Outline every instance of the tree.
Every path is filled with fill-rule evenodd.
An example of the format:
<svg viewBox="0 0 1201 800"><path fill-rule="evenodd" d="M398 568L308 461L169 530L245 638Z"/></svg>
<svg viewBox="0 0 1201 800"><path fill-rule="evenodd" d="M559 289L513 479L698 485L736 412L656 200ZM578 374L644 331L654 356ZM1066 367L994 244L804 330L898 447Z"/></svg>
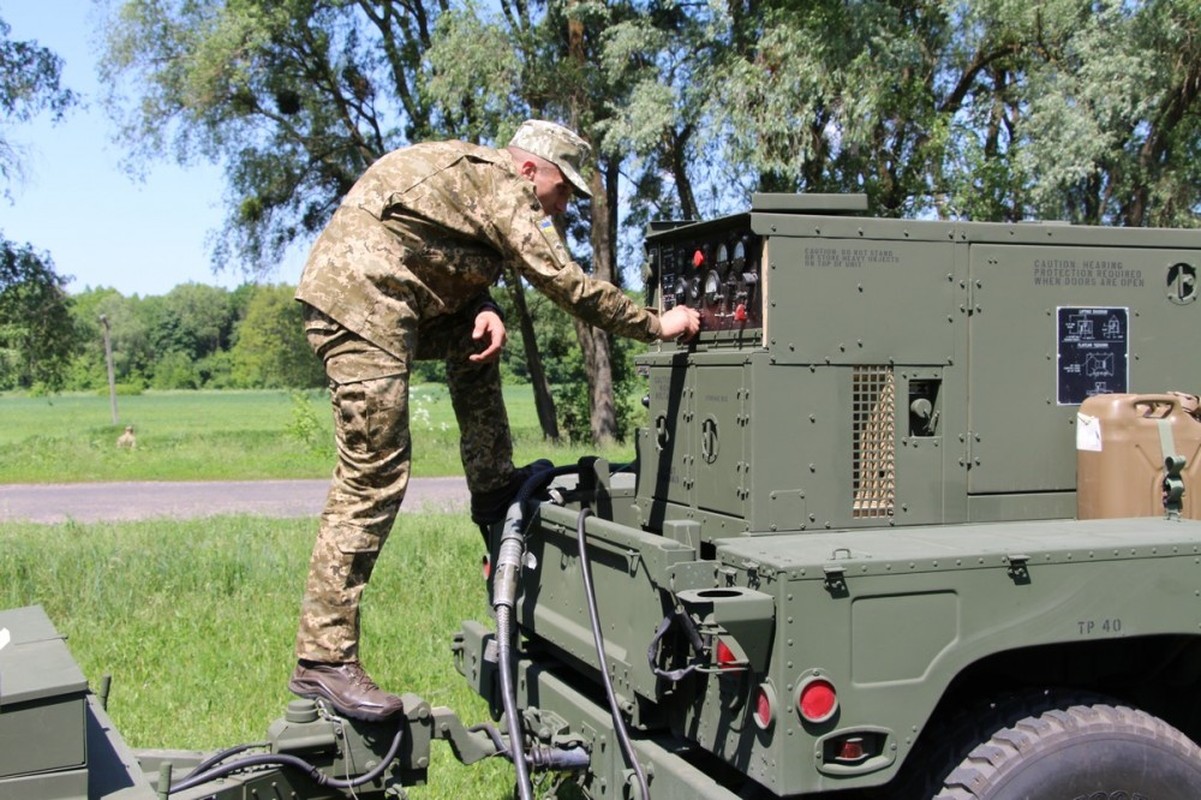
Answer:
<svg viewBox="0 0 1201 800"><path fill-rule="evenodd" d="M242 386L261 388L306 388L323 386L326 382L321 362L308 346L304 333L300 305L294 301L295 287L276 285L258 287L251 297L245 316L238 327L237 340L232 350L233 378Z"/></svg>
<svg viewBox="0 0 1201 800"><path fill-rule="evenodd" d="M469 133L479 126L502 128L516 125L523 115L563 120L594 145L595 162L591 174L592 201L581 205L580 216L561 220L570 240L588 242L588 255L577 259L598 278L620 285L621 273L616 269L621 170L629 162L626 153L602 145L607 124L625 97L619 77L609 80L601 55L606 30L646 12L633 3L620 2L601 4L577 2L528 3L500 0L500 14L486 18L471 6L444 13L428 58L434 72L428 89L447 113L447 124ZM579 322L576 331L590 391L592 440L601 443L621 436L614 399L611 347L608 335ZM580 222L586 216L592 222L585 233ZM515 294L514 305L520 308L526 304ZM521 284L513 281L512 291L521 292Z"/></svg>
<svg viewBox="0 0 1201 800"><path fill-rule="evenodd" d="M0 18L0 116L7 122L26 122L43 111L49 111L57 121L78 99L74 93L60 86L62 59L51 51L38 45L33 41L14 41L9 38L11 27ZM0 129L0 183L5 184L5 195L9 196L7 185L21 174L21 160L16 147L8 141Z"/></svg>
<svg viewBox="0 0 1201 800"><path fill-rule="evenodd" d="M1201 188L1197 155L1201 98L1201 8L1187 0L1045 0L970 0L952 3L935 0L821 0L803 4L738 0L714 17L712 42L700 70L706 86L709 129L722 143L728 164L759 190L866 192L872 211L886 215L933 213L946 217L1005 220L1041 217L1088 223L1196 225Z"/></svg>
<svg viewBox="0 0 1201 800"><path fill-rule="evenodd" d="M56 391L65 379L76 334L70 318L70 300L64 288L69 278L56 274L49 254L35 252L30 244L19 245L0 236L0 384L10 387L30 388L37 385ZM60 86L61 58L31 41L14 41L9 38L11 28L0 18L0 113L6 121L23 122L48 109L57 121L77 99L74 93ZM9 198L8 185L20 175L21 161L17 148L7 140L0 129L0 182Z"/></svg>
<svg viewBox="0 0 1201 800"><path fill-rule="evenodd" d="M157 388L186 388L185 383L201 383L199 375L188 377L181 383L182 371L178 365L169 368L177 377L164 384L157 368L166 366L165 357L172 353L194 365L229 347L237 319L237 310L234 299L229 291L223 288L194 283L177 285L162 297L148 297L140 302L141 317L146 323L149 342L155 364L149 371Z"/></svg>
<svg viewBox="0 0 1201 800"><path fill-rule="evenodd" d="M262 274L276 264L290 243L306 240L323 226L341 198L366 167L386 151L432 133L430 108L421 90L422 58L442 4L385 0L244 0L235 3L218 0L123 0L109 30L101 71L112 90L106 104L122 124L121 137L136 164L170 152L183 163L197 157L224 162L230 195L229 211L213 264L220 266L238 262ZM141 96L132 103L124 91Z"/></svg>
<svg viewBox="0 0 1201 800"><path fill-rule="evenodd" d="M1107 0L1093 4L1068 25L1056 49L1030 71L1025 132L1030 144L1023 153L1022 176L1030 186L1030 205L1042 215L1098 224L1196 226L1201 205L1201 31L1201 7L1187 0L1152 0L1135 3Z"/></svg>
<svg viewBox="0 0 1201 800"><path fill-rule="evenodd" d="M71 300L65 289L69 278L58 275L48 254L38 254L28 245L19 247L0 236L0 383L7 388L32 388L40 386L55 392L62 386L77 339L70 312Z"/></svg>

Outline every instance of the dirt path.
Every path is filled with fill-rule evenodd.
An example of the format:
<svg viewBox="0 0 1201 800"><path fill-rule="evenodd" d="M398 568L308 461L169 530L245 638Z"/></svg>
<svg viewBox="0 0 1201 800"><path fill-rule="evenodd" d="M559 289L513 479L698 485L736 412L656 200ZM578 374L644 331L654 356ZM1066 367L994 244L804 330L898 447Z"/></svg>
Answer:
<svg viewBox="0 0 1201 800"><path fill-rule="evenodd" d="M0 484L0 522L25 521L40 523L123 521L164 517L179 519L242 513L278 517L318 516L323 505L329 481L323 479L228 482L141 482L54 484ZM402 509L407 512L426 510L457 511L465 509L468 494L462 477L413 478Z"/></svg>

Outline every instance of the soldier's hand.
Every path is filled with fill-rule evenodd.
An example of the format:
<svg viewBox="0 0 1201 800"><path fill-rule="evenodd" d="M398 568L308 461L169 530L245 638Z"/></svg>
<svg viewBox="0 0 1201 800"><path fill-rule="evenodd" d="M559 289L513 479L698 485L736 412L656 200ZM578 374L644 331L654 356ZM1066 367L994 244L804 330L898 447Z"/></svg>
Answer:
<svg viewBox="0 0 1201 800"><path fill-rule="evenodd" d="M484 350L469 356L469 360L473 362L491 362L499 359L507 338L507 333L503 322L497 313L489 309L483 309L476 315L474 328L472 334L473 340L482 342L486 345Z"/></svg>
<svg viewBox="0 0 1201 800"><path fill-rule="evenodd" d="M660 340L668 341L680 338L686 341L696 336L700 329L700 316L698 310L685 306L675 306L660 316Z"/></svg>

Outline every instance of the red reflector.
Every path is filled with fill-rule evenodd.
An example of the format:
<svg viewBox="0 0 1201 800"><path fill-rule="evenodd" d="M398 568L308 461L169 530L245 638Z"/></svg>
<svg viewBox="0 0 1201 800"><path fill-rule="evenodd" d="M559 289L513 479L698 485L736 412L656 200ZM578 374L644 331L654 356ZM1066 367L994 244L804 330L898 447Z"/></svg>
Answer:
<svg viewBox="0 0 1201 800"><path fill-rule="evenodd" d="M773 724L775 713L775 695L769 684L761 684L756 691L753 716L755 724L762 730L768 729Z"/></svg>
<svg viewBox="0 0 1201 800"><path fill-rule="evenodd" d="M728 645L723 640L719 639L716 648L716 658L719 668L726 669L736 666L739 663L737 657Z"/></svg>
<svg viewBox="0 0 1201 800"><path fill-rule="evenodd" d="M849 762L858 761L864 758L865 754L862 737L853 737L844 741L839 750L836 760Z"/></svg>
<svg viewBox="0 0 1201 800"><path fill-rule="evenodd" d="M694 268L698 268L703 265L705 261L705 257L702 251L699 249L694 252L692 259L692 263Z"/></svg>
<svg viewBox="0 0 1201 800"><path fill-rule="evenodd" d="M838 706L836 690L831 683L823 679L812 679L803 685L800 690L797 703L801 716L807 721L815 723L826 721L832 717Z"/></svg>

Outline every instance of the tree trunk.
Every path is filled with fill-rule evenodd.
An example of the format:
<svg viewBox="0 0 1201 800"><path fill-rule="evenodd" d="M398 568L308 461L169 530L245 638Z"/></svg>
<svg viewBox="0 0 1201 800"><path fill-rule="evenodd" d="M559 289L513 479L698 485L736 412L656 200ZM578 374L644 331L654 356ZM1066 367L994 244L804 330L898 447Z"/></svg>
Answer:
<svg viewBox="0 0 1201 800"><path fill-rule="evenodd" d="M590 405L590 432L594 444L601 446L616 440L618 434L608 333L580 322L577 318L575 325L589 383ZM604 171L593 169L589 185L592 192L590 235L593 259L593 277L614 282L616 217L614 213L618 176L615 164ZM573 59L583 66L585 61L583 23L576 18L568 17L568 49ZM573 98L571 124L579 130L579 98ZM559 234L565 239L565 232L559 224Z"/></svg>
<svg viewBox="0 0 1201 800"><path fill-rule="evenodd" d="M609 343L606 332L588 325L576 318L574 322L588 376L590 403L590 434L594 445L603 446L612 443L617 437L616 411L614 399Z"/></svg>
<svg viewBox="0 0 1201 800"><path fill-rule="evenodd" d="M544 439L557 443L560 439L555 405L543 366L534 328L529 312L520 278L511 271L506 271L506 281L514 312L522 335L523 347L526 359L538 417Z"/></svg>

